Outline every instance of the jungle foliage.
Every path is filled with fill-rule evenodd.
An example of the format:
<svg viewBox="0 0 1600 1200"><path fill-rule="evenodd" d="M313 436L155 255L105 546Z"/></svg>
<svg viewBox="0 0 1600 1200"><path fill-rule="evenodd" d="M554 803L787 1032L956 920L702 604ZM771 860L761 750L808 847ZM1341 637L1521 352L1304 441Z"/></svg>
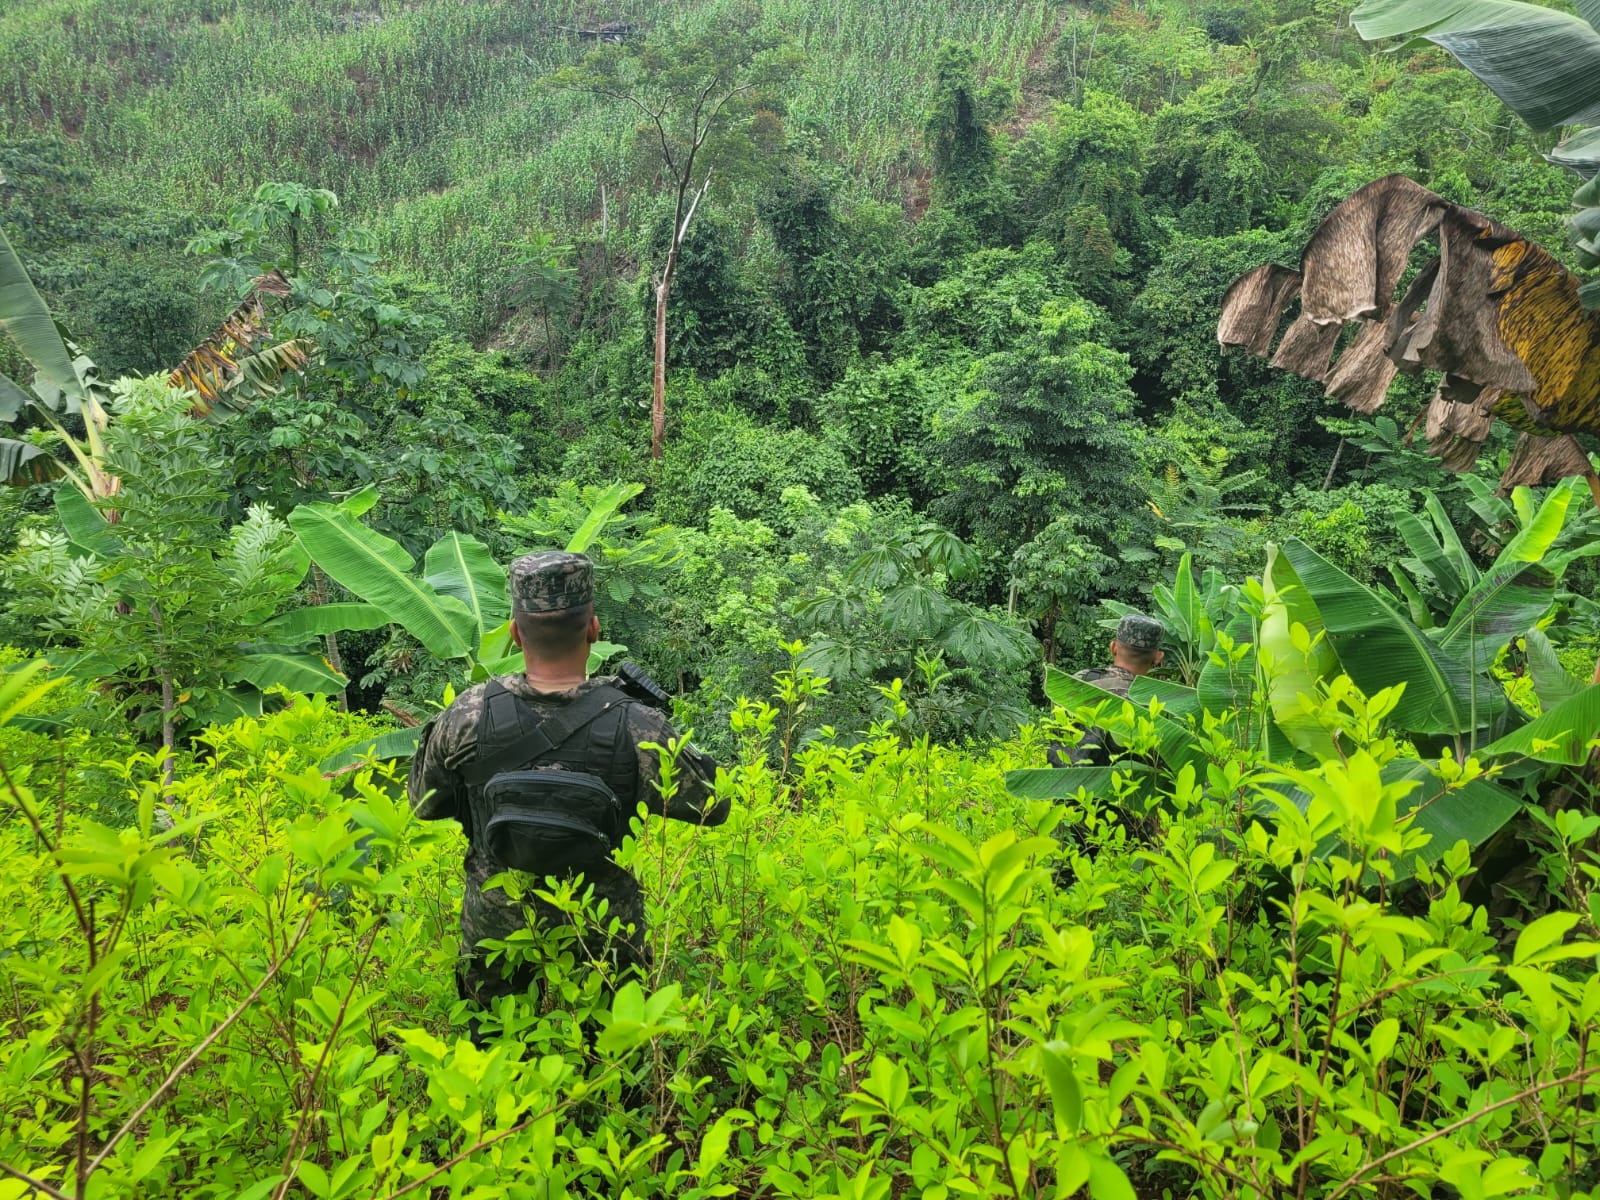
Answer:
<svg viewBox="0 0 1600 1200"><path fill-rule="evenodd" d="M1594 162L1593 5L1297 0L761 0L615 0L19 0L0 17L0 860L12 885L0 943L0 1197L852 1197L1600 1196L1593 1034L1600 1019L1600 513L1591 497L1600 327L1576 302L1594 289ZM675 722L718 758L735 816L714 832L640 823L619 854L646 885L655 957L646 979L615 981L558 932L533 930L497 949L537 964L546 986L484 1015L479 1049L453 985L461 836L414 821L400 787L422 723L470 683L519 666L507 634L506 568L517 554L558 547L592 556L603 635L589 666L636 658L673 696ZM1123 700L1078 679L1129 610L1162 618L1168 657ZM1391 371L1341 321L1398 310L1416 362ZM1263 301L1223 340L1270 350L1294 280L1302 300L1273 365L1218 344L1244 275ZM1516 435L1560 429L1564 470L1531 472ZM1094 728L1111 740L1103 761L1049 769ZM550 881L556 902L601 921L582 895ZM1559 87L1535 87L1552 46ZM1384 225L1405 204L1436 219Z"/></svg>

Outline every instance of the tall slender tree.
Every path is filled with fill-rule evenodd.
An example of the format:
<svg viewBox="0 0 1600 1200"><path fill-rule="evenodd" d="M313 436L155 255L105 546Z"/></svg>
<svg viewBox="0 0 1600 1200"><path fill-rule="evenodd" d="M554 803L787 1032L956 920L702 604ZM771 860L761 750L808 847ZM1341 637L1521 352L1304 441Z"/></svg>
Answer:
<svg viewBox="0 0 1600 1200"><path fill-rule="evenodd" d="M550 84L627 104L639 113L638 143L673 202L665 255L653 278L655 321L651 456L660 460L664 449L668 303L682 246L696 212L712 187L713 178L723 181L750 171L760 150L781 138L773 89L795 69L795 56L779 40L757 29L758 12L750 8L693 36L664 32L637 43L607 44L551 76Z"/></svg>

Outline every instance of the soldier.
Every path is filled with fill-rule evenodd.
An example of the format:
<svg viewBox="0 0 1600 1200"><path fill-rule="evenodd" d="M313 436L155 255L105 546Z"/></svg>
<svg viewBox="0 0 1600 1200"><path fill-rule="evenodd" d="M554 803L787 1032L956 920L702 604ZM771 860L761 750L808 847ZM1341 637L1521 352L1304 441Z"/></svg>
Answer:
<svg viewBox="0 0 1600 1200"><path fill-rule="evenodd" d="M716 765L707 755L686 744L677 757L676 794L665 803L659 789L659 756L642 743L667 744L676 734L662 710L668 698L630 663L621 675L585 678L589 647L599 639L590 559L576 553L544 552L521 557L511 566L512 639L524 653L524 671L470 687L425 728L408 776L407 793L420 819L457 819L467 836L458 991L486 1008L503 995L530 991L539 973L527 962L507 971L486 962L480 941L506 938L532 921L547 927L573 924L573 917L533 893L547 875L574 879L608 907L602 924L620 923L614 935L593 926L580 931L579 947L592 959L630 970L648 964L643 896L636 878L608 857L641 800L654 814L704 825L721 824L728 814L728 800L712 803ZM527 873L520 901L485 881L513 867Z"/></svg>
<svg viewBox="0 0 1600 1200"><path fill-rule="evenodd" d="M1121 619L1109 647L1112 663L1109 667L1091 668L1075 673L1074 677L1120 697L1127 698L1134 679L1150 673L1162 662L1165 653L1160 647L1165 628L1157 619L1130 612ZM1113 743L1108 733L1097 727L1087 731L1081 743L1063 752L1056 744L1050 747L1046 755L1053 766L1108 764Z"/></svg>

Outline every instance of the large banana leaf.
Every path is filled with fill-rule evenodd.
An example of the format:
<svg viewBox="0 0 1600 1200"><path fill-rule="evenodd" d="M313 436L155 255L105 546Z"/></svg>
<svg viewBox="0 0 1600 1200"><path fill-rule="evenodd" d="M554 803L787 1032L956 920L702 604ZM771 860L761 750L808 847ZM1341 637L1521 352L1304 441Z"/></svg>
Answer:
<svg viewBox="0 0 1600 1200"><path fill-rule="evenodd" d="M1265 598L1260 634L1260 658L1273 720L1294 747L1322 761L1336 757L1338 752L1331 733L1315 716L1307 702L1316 699L1319 683L1337 674L1338 662L1328 641L1317 638L1326 631L1321 612L1289 562L1274 545L1269 545L1263 579Z"/></svg>
<svg viewBox="0 0 1600 1200"><path fill-rule="evenodd" d="M403 627L432 653L443 659L467 656L478 640L478 629L472 613L457 597L442 595L412 575L413 559L398 543L364 526L344 508L324 502L298 506L287 519L312 559L328 575L358 597L382 609L389 620Z"/></svg>
<svg viewBox="0 0 1600 1200"><path fill-rule="evenodd" d="M1425 499L1425 510L1432 521L1431 525L1416 514L1404 513L1396 517L1396 528L1415 557L1405 561L1405 566L1429 579L1448 604L1455 604L1477 580L1479 574L1437 498L1430 492Z"/></svg>
<svg viewBox="0 0 1600 1200"><path fill-rule="evenodd" d="M643 485L635 483L613 483L604 489L584 521L565 548L569 553L585 553L613 514L625 503L643 491Z"/></svg>
<svg viewBox="0 0 1600 1200"><path fill-rule="evenodd" d="M1479 750L1480 757L1526 757L1542 762L1575 766L1587 762L1590 744L1600 738L1600 685L1591 685L1568 699L1556 705L1537 719Z"/></svg>
<svg viewBox="0 0 1600 1200"><path fill-rule="evenodd" d="M1475 673L1486 672L1508 641L1530 628L1549 611L1556 594L1557 576L1541 565L1512 560L1494 564L1462 599L1436 641L1440 649L1455 656L1465 656Z"/></svg>
<svg viewBox="0 0 1600 1200"><path fill-rule="evenodd" d="M451 531L427 550L424 561L424 580L441 595L459 599L471 613L474 621L473 641L479 641L487 630L507 620L510 614L507 572L494 560L487 547L474 538Z"/></svg>
<svg viewBox="0 0 1600 1200"><path fill-rule="evenodd" d="M1149 774L1149 766L1136 761L1122 761L1114 768L1110 766L1072 766L1060 768L1023 768L1007 771L1005 779L1007 791L1013 796L1028 800L1060 800L1073 798L1081 789L1092 795L1108 799L1112 797L1111 780L1114 771L1134 776Z"/></svg>
<svg viewBox="0 0 1600 1200"><path fill-rule="evenodd" d="M1549 637L1541 629L1530 629L1524 634L1523 639L1529 669L1541 707L1548 710L1578 694L1583 686L1566 672Z"/></svg>
<svg viewBox="0 0 1600 1200"><path fill-rule="evenodd" d="M32 443L10 438L0 438L0 482L7 486L22 487L62 478L64 474L62 466L48 451Z"/></svg>
<svg viewBox="0 0 1600 1200"><path fill-rule="evenodd" d="M1544 561L1563 531L1572 502L1583 484L1580 479L1574 477L1563 480L1550 490L1536 512L1526 516L1524 506L1532 502L1527 489L1519 488L1515 497L1520 529L1497 555L1496 562L1515 561L1532 563Z"/></svg>
<svg viewBox="0 0 1600 1200"><path fill-rule="evenodd" d="M263 639L286 644L299 644L311 638L349 631L360 631L378 628L390 623L384 610L372 604L360 603L334 603L302 607L276 616L260 625L257 631Z"/></svg>
<svg viewBox="0 0 1600 1200"><path fill-rule="evenodd" d="M43 401L59 395L82 402L84 392L70 353L48 309L39 295L4 233L0 230L0 329L5 331L36 371L35 391ZM0 394L0 419L15 419L18 388Z"/></svg>
<svg viewBox="0 0 1600 1200"><path fill-rule="evenodd" d="M1391 716L1397 726L1410 734L1468 736L1502 716L1509 703L1494 681L1476 673L1466 657L1436 646L1426 634L1397 610L1389 599L1353 579L1300 541L1292 538L1281 550L1317 606L1342 669L1365 692L1370 694L1403 681L1405 688Z"/></svg>
<svg viewBox="0 0 1600 1200"><path fill-rule="evenodd" d="M54 501L58 519L71 545L82 556L107 558L116 554L121 544L105 516L75 487L64 485L56 489Z"/></svg>
<svg viewBox="0 0 1600 1200"><path fill-rule="evenodd" d="M272 650L262 650L242 656L234 676L263 691L279 685L292 692L310 694L329 694L342 691L348 683L347 678L332 670L319 656Z"/></svg>
<svg viewBox="0 0 1600 1200"><path fill-rule="evenodd" d="M1535 129L1544 130L1566 124L1600 124L1600 33L1584 20L1553 9L1514 0L1368 0L1351 14L1351 21L1363 38L1373 40L1396 37L1423 38L1445 49Z"/></svg>
<svg viewBox="0 0 1600 1200"><path fill-rule="evenodd" d="M1055 704L1069 711L1089 707L1108 700L1115 704L1120 704L1120 697L1053 667L1047 667L1044 687L1048 698ZM1202 756L1191 730L1185 725L1164 715L1152 717L1146 712L1144 716L1154 722L1160 756L1164 764L1175 773L1190 762L1198 762Z"/></svg>
<svg viewBox="0 0 1600 1200"><path fill-rule="evenodd" d="M333 775L347 771L369 760L406 759L414 755L423 731L423 726L393 730L375 737L368 737L327 757L319 763L319 770L325 775Z"/></svg>
<svg viewBox="0 0 1600 1200"><path fill-rule="evenodd" d="M1159 700L1168 712L1181 719L1199 713L1201 706L1196 689L1176 682L1142 676L1135 679L1130 686L1129 698L1137 704L1147 705L1153 700Z"/></svg>

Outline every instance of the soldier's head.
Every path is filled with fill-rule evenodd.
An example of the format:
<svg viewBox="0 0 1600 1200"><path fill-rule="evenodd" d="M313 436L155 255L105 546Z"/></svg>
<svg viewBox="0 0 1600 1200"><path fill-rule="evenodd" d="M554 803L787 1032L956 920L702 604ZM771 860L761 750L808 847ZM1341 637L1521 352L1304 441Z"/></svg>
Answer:
<svg viewBox="0 0 1600 1200"><path fill-rule="evenodd" d="M1113 663L1137 675L1147 674L1158 666L1164 657L1161 642L1164 635L1164 628L1160 621L1142 614L1130 613L1122 618L1110 646Z"/></svg>
<svg viewBox="0 0 1600 1200"><path fill-rule="evenodd" d="M563 663L587 655L588 647L599 639L599 623L594 611L593 563L581 554L551 551L524 555L510 566L513 641L522 649L527 662Z"/></svg>

